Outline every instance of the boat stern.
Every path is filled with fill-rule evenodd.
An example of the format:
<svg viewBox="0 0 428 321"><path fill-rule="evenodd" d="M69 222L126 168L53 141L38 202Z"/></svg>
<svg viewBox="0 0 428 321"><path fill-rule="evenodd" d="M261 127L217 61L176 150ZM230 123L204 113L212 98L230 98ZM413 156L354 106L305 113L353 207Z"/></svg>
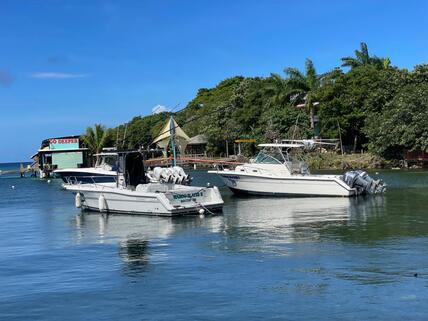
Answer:
<svg viewBox="0 0 428 321"><path fill-rule="evenodd" d="M224 203L219 190L217 186L211 187L203 187L193 188L195 187L180 188L166 192L164 196L168 203L172 214L174 215L189 214L202 214L222 211Z"/></svg>

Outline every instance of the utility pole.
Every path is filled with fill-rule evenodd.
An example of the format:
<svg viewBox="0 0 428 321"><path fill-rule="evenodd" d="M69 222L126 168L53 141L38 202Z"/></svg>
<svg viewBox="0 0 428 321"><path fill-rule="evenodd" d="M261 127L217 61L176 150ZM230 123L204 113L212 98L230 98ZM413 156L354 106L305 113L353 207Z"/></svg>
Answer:
<svg viewBox="0 0 428 321"><path fill-rule="evenodd" d="M176 166L176 154L175 137L175 129L174 120L172 116L170 118L170 137L171 147L173 154L173 166Z"/></svg>

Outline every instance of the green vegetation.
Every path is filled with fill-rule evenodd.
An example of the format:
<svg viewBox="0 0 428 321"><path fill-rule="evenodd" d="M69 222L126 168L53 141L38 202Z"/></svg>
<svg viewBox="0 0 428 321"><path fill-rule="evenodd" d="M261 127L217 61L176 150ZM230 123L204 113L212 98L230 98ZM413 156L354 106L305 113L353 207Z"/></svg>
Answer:
<svg viewBox="0 0 428 321"><path fill-rule="evenodd" d="M212 154L225 155L225 142L241 138L255 138L259 142L273 141L282 138L311 138L314 134L315 116L318 116L321 138L339 138L339 132L347 151L367 151L378 156L393 159L399 159L404 149L414 149L427 150L428 144L428 65L418 65L411 71L393 66L389 59L370 55L366 44L362 43L359 50L355 50L355 57L345 57L341 59L343 65L323 74L317 74L313 62L307 58L305 73L293 68L284 68L284 77L274 73L267 77L244 77L238 76L221 81L215 88L200 88L195 98L183 109L175 114L176 120L190 136L205 133L209 139L208 149ZM128 123L108 131L108 143L123 148L147 147L157 135L170 113L161 113L142 117L136 117ZM249 153L253 152L250 145L244 147L244 152Z"/></svg>
<svg viewBox="0 0 428 321"><path fill-rule="evenodd" d="M86 128L86 133L81 137L86 146L89 150L91 154L96 154L101 152L107 141L108 133L105 127L100 124L95 124L94 128L90 127Z"/></svg>

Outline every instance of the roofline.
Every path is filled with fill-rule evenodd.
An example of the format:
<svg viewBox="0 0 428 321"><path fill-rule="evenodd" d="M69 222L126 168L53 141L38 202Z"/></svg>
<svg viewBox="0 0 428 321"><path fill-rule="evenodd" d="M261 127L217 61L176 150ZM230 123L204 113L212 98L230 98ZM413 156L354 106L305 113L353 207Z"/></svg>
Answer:
<svg viewBox="0 0 428 321"><path fill-rule="evenodd" d="M64 152L81 151L86 151L90 149L86 148L76 148L74 149L40 149L38 150L37 154L42 153L53 153Z"/></svg>

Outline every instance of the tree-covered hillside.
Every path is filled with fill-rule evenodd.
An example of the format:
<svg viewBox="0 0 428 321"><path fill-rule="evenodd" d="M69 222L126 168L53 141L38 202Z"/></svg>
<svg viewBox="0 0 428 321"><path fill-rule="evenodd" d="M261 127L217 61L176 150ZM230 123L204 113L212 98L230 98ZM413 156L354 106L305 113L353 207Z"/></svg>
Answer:
<svg viewBox="0 0 428 321"><path fill-rule="evenodd" d="M219 154L225 151L225 140L231 141L242 138L254 138L261 143L291 136L290 131L296 133L293 125L297 124L300 137L309 138L319 133L322 138L339 138L339 127L343 143L351 150L367 150L384 157L395 158L400 157L403 149L428 149L428 65L418 65L411 71L393 66L388 58L370 56L366 44L362 43L360 50L355 50L355 57L344 57L342 66L324 74L318 74L311 60L306 60L306 69L302 71L288 67L284 69L284 75L272 74L268 77L260 77L248 78L239 76L223 80L213 88L202 88L183 110L174 113L176 120L190 136L205 133L209 139L209 148L211 152ZM124 148L134 148L139 145L148 146L160 131L170 113L161 113L142 117L136 117L128 123L109 130L109 144L116 144Z"/></svg>

